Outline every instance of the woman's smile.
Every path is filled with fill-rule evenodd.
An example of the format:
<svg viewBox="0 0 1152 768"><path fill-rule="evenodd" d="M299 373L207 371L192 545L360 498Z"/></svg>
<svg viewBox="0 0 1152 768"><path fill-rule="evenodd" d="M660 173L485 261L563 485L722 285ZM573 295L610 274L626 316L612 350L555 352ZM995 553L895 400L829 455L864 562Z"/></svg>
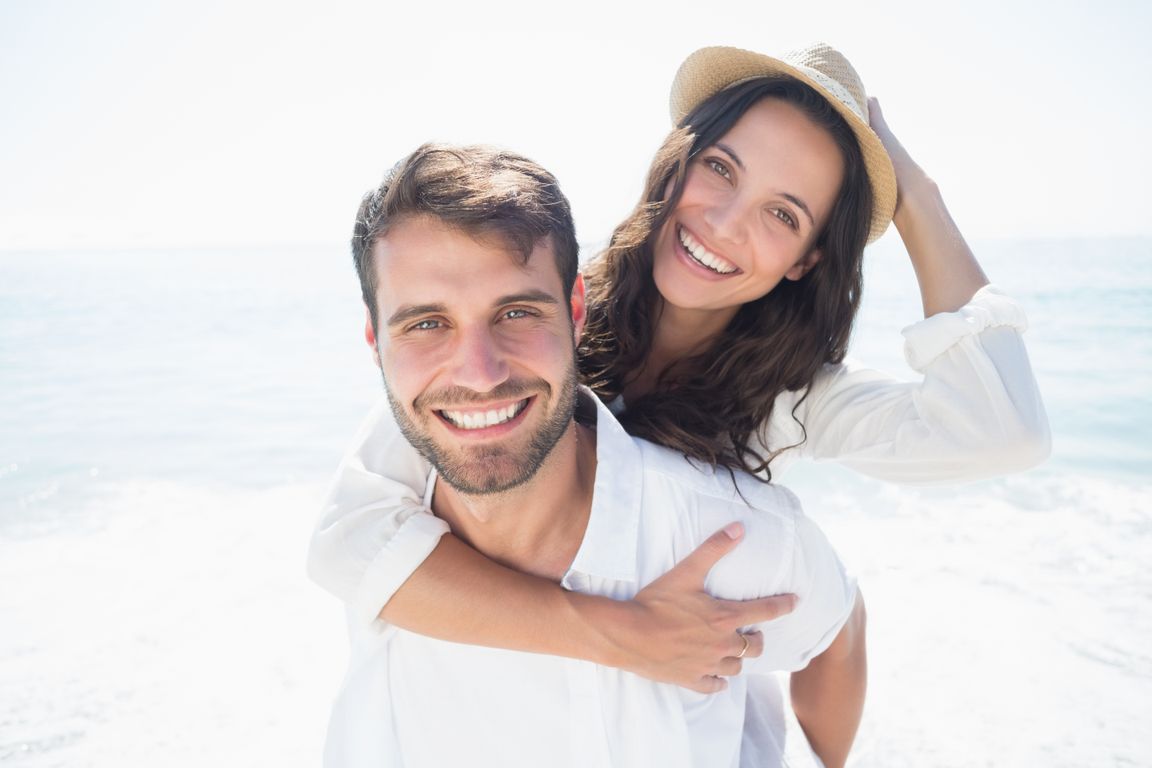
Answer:
<svg viewBox="0 0 1152 768"><path fill-rule="evenodd" d="M688 256L695 262L718 275L729 275L741 272L736 265L717 255L698 242L692 234L680 226L679 233L680 242Z"/></svg>

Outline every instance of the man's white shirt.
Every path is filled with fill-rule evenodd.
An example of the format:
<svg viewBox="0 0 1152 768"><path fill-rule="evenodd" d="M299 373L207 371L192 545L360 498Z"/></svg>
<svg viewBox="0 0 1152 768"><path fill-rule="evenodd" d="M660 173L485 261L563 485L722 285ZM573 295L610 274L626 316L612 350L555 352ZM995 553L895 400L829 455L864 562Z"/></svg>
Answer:
<svg viewBox="0 0 1152 768"><path fill-rule="evenodd" d="M745 539L712 570L705 587L715 596L737 600L793 592L799 599L794 613L754 627L764 633L764 655L745 661L744 675L732 678L726 691L707 696L586 661L451 643L414 634L382 622L369 626L350 615L351 661L332 713L325 752L327 768L483 766L663 766L744 766L779 752L769 729L754 721L745 729L747 676L801 669L831 643L852 610L856 587L820 530L805 517L790 491L737 473L696 466L678 453L629 436L600 401L582 389L582 401L596 403L597 467L592 507L583 542L561 584L567 589L626 600L688 555L710 535L736 519L745 524ZM748 707L752 719L773 707Z"/></svg>

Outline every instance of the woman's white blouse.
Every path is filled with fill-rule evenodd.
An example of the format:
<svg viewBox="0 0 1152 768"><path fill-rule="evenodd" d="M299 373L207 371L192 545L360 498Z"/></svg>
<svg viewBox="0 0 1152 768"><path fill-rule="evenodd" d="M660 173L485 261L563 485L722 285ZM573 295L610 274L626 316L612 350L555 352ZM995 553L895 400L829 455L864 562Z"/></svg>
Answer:
<svg viewBox="0 0 1152 768"><path fill-rule="evenodd" d="M776 451L788 446L770 463L774 481L795 458L832 459L879 479L916 484L969 480L1030 468L1048 456L1050 441L1047 419L1021 336L1028 324L1021 308L1010 298L988 285L959 311L932 316L905 329L905 354L910 366L924 376L920 382L908 382L850 363L826 366L807 391L781 393L759 438ZM394 593L435 547L448 526L423 507L421 498L429 467L401 435L384 396L370 413L338 470L310 544L307 572L318 584L346 602L360 620L371 623Z"/></svg>

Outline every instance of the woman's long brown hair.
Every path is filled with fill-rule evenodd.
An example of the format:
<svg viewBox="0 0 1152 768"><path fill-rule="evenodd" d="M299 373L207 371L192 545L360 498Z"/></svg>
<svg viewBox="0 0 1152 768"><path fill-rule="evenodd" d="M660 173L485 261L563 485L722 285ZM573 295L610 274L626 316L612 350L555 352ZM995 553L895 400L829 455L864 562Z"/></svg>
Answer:
<svg viewBox="0 0 1152 768"><path fill-rule="evenodd" d="M589 317L578 353L583 380L606 402L619 396L627 384L644 366L663 304L652 278L652 243L682 194L688 165L699 152L717 143L749 108L763 98L777 98L795 105L832 135L843 156L844 178L829 219L813 246L822 249L822 259L798 281L782 280L768 295L743 305L721 335L703 352L681 360L659 374L655 390L629 403L620 421L630 433L682 452L686 457L771 478L769 461L786 446L766 446L763 452L752 438L765 429L778 395L787 390L806 390L823 365L843 361L860 300L863 256L872 208L872 196L859 146L846 121L814 89L788 78L763 78L736 85L702 102L666 139L654 158L640 203L614 233L606 250L585 267Z"/></svg>

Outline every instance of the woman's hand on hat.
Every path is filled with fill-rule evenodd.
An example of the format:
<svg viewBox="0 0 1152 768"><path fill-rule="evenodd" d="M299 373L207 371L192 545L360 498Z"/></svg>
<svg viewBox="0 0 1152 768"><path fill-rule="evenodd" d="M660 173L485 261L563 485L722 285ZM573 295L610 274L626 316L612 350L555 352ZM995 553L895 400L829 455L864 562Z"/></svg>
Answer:
<svg viewBox="0 0 1152 768"><path fill-rule="evenodd" d="M925 318L941 312L956 311L967 303L979 288L988 284L988 280L948 211L937 185L912 158L887 125L878 100L869 98L870 125L882 142L892 161L897 182L897 202L893 220L915 269L920 289Z"/></svg>
<svg viewBox="0 0 1152 768"><path fill-rule="evenodd" d="M893 164L898 190L897 197L896 216L901 212L902 205L908 195L913 194L926 182L931 183L923 169L916 163L889 127L885 119L878 99L871 96L868 100L868 110L870 126L880 139Z"/></svg>

